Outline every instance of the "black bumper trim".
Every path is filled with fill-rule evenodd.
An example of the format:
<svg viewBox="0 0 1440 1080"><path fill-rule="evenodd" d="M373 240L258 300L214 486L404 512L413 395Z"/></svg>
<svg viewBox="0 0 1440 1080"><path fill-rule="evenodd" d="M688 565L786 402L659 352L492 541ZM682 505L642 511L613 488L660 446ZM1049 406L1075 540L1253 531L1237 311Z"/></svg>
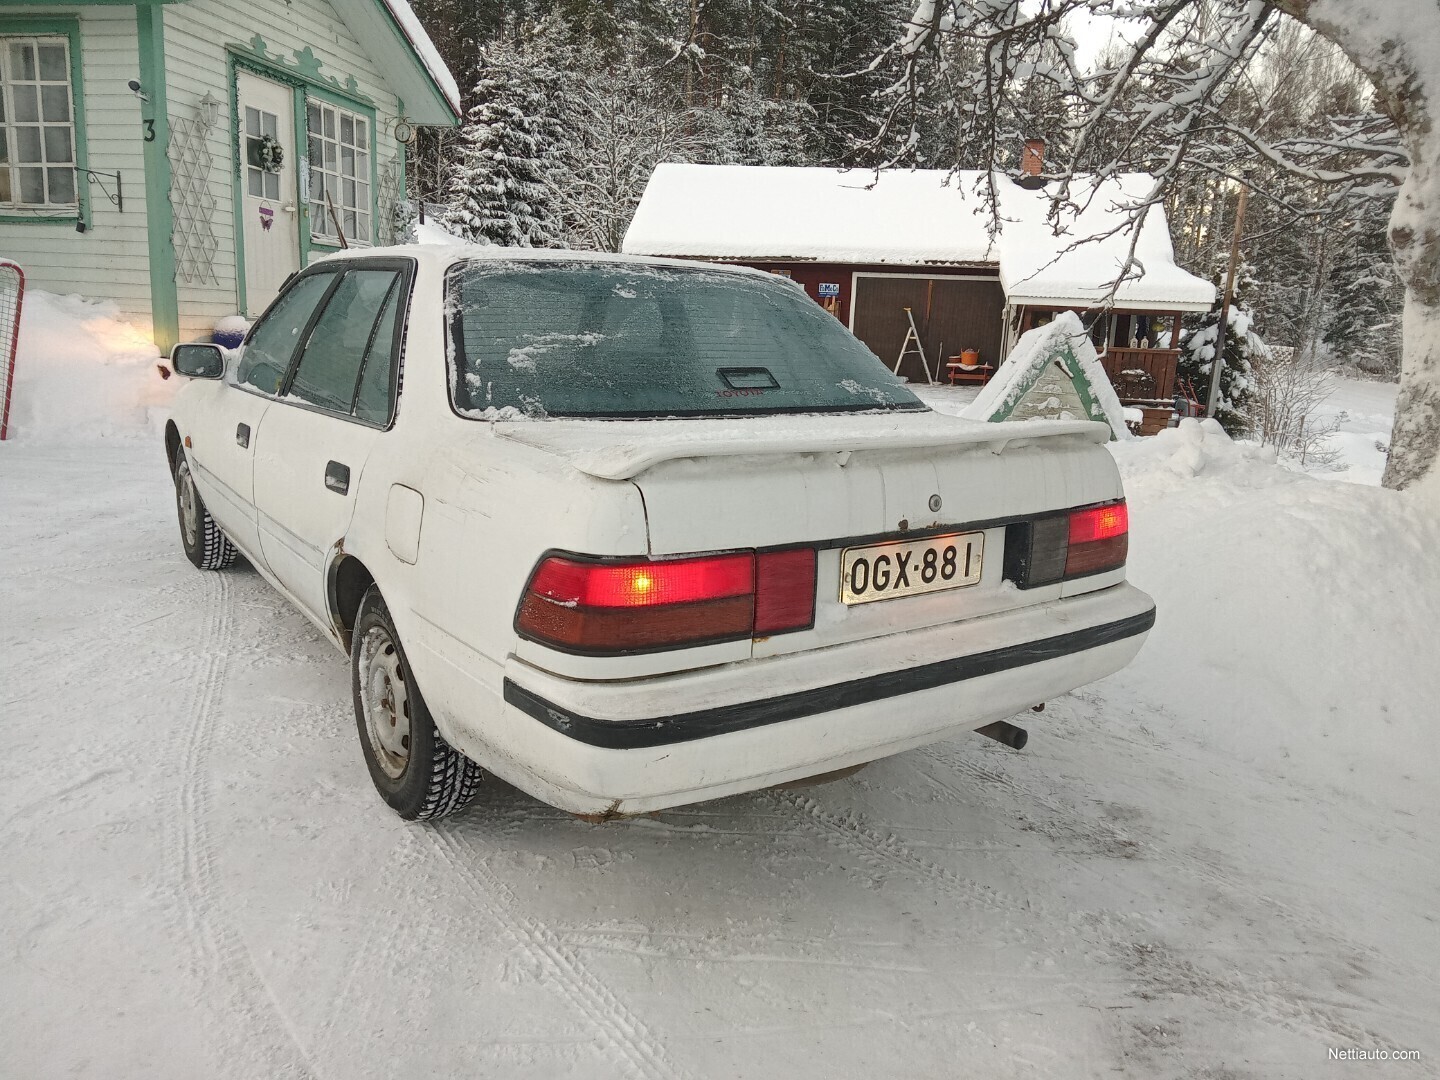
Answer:
<svg viewBox="0 0 1440 1080"><path fill-rule="evenodd" d="M711 737L913 693L1082 652L1147 632L1155 622L1155 608L1117 621L1035 641L754 701L685 713L638 720L612 721L583 716L564 710L506 677L503 691L506 702L563 735L592 746L611 749L647 748Z"/></svg>

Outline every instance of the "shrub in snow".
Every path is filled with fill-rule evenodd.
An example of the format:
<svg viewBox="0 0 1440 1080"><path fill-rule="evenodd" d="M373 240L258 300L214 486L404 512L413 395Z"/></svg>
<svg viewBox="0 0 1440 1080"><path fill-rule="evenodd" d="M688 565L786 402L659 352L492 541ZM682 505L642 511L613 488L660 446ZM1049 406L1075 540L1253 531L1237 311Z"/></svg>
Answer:
<svg viewBox="0 0 1440 1080"><path fill-rule="evenodd" d="M1343 416L1321 416L1319 409L1334 391L1335 381L1331 374L1323 370L1314 356L1292 349L1273 348L1265 350L1256 357L1253 374L1253 391L1250 405L1251 433L1264 445L1272 445L1282 454L1295 459L1301 467L1317 468L1334 467L1339 456L1338 451L1327 447L1328 438L1339 429Z"/></svg>
<svg viewBox="0 0 1440 1080"><path fill-rule="evenodd" d="M566 246L617 252L651 175L658 162L694 160L721 140L703 110L687 110L670 86L630 59L599 67L594 58L572 50L573 67L565 88L566 100L558 161L549 174L552 204L557 210Z"/></svg>
<svg viewBox="0 0 1440 1080"><path fill-rule="evenodd" d="M417 242L417 227L418 217L416 205L409 200L399 199L394 203L391 213L391 225L393 244L408 244Z"/></svg>

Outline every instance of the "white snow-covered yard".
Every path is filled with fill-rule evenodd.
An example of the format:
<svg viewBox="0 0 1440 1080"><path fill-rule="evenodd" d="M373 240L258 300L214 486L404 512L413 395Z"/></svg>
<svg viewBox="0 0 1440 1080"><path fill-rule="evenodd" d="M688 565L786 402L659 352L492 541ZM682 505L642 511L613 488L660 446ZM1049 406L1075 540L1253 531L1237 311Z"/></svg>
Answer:
<svg viewBox="0 0 1440 1080"><path fill-rule="evenodd" d="M1435 1076L1440 1055L1440 894L1436 628L1440 623L1440 508L1427 499L1295 473L1198 425L1116 447L1132 508L1131 578L1158 600L1158 625L1134 666L1024 719L1032 742L1019 754L972 735L889 760L827 787L761 793L604 825L584 824L495 783L463 814L433 827L401 823L374 797L356 745L346 662L247 567L201 574L181 554L160 438L114 425L64 425L60 405L17 402L20 430L0 450L0 691L8 765L0 794L0 1028L3 1077L638 1078L1226 1077ZM1418 1061L1331 1060L1331 1051L1419 1051Z"/></svg>

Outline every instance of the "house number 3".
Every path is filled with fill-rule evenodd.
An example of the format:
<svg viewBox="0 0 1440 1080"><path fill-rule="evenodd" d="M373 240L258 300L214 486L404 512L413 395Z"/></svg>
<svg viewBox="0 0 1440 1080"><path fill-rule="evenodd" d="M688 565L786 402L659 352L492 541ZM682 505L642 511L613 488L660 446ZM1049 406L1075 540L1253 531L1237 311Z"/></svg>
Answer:
<svg viewBox="0 0 1440 1080"><path fill-rule="evenodd" d="M144 140L146 143L155 141L155 121L152 119L145 119L142 121L144 132Z"/></svg>

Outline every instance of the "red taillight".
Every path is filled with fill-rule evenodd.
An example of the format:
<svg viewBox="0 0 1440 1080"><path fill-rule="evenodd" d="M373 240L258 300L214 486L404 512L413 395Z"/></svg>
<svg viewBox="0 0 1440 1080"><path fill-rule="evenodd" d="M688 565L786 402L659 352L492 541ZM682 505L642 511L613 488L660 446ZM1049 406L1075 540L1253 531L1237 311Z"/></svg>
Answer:
<svg viewBox="0 0 1440 1080"><path fill-rule="evenodd" d="M1124 566L1128 552L1128 511L1124 500L1116 503L1075 511L1068 516L1068 544L1064 575L1068 577L1099 572Z"/></svg>
<svg viewBox="0 0 1440 1080"><path fill-rule="evenodd" d="M1128 533L1128 510L1124 501L1113 504L1072 512L1069 518L1069 542L1072 546L1111 538Z"/></svg>
<svg viewBox="0 0 1440 1080"><path fill-rule="evenodd" d="M760 553L756 559L756 596L754 635L759 636L809 628L814 622L816 587L816 555L814 549L802 548L792 550Z"/></svg>
<svg viewBox="0 0 1440 1080"><path fill-rule="evenodd" d="M815 554L810 548L760 554L746 552L668 560L607 561L554 555L543 559L533 575L517 613L516 628L522 635L559 648L586 653L640 652L733 640L806 628L814 622Z"/></svg>
<svg viewBox="0 0 1440 1080"><path fill-rule="evenodd" d="M558 603L600 608L631 608L721 599L752 593L754 586L754 557L747 553L661 562L594 563L553 556L543 561L532 579L530 591Z"/></svg>

